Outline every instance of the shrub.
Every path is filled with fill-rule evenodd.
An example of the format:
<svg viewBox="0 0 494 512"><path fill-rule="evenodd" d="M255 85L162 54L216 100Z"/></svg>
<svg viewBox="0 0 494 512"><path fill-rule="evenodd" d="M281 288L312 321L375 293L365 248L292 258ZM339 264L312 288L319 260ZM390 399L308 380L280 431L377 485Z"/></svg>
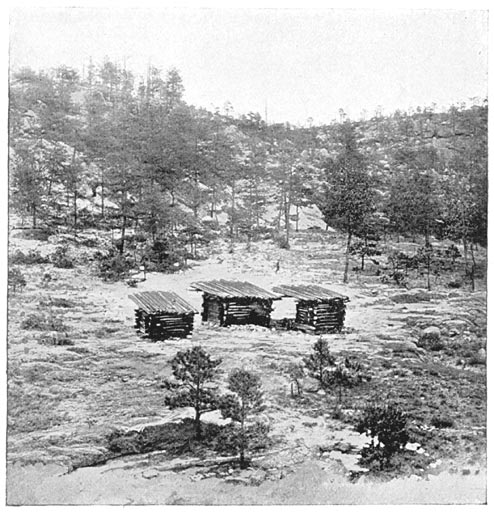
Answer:
<svg viewBox="0 0 494 512"><path fill-rule="evenodd" d="M117 281L127 277L131 268L133 267L133 262L121 255L113 249L106 254L104 254L99 252L94 255L98 262L97 272L99 277L103 278L106 281Z"/></svg>
<svg viewBox="0 0 494 512"><path fill-rule="evenodd" d="M27 254L23 253L21 250L16 250L14 254L10 256L9 261L10 264L18 264L25 265L38 264L42 264L49 263L49 259L42 256L38 250L30 249Z"/></svg>
<svg viewBox="0 0 494 512"><path fill-rule="evenodd" d="M48 241L49 237L54 234L54 231L48 228L33 228L29 229L25 229L17 233L15 236L19 238L29 239L41 241Z"/></svg>
<svg viewBox="0 0 494 512"><path fill-rule="evenodd" d="M61 332L67 330L67 327L63 323L61 319L52 315L47 316L40 314L30 314L20 323L20 329L31 330L59 331Z"/></svg>
<svg viewBox="0 0 494 512"><path fill-rule="evenodd" d="M274 233L273 236L273 241L279 248L284 249L290 249L290 247L289 243L286 238L282 233Z"/></svg>
<svg viewBox="0 0 494 512"><path fill-rule="evenodd" d="M68 248L67 246L58 246L55 251L50 257L52 262L55 267L69 269L74 267L73 261L67 256Z"/></svg>
<svg viewBox="0 0 494 512"><path fill-rule="evenodd" d="M340 404L342 400L342 393L344 388L351 388L359 385L363 382L362 367L358 361L346 357L343 363L338 364L333 371L326 370L323 374L322 384L324 389L336 388L338 393L338 404Z"/></svg>
<svg viewBox="0 0 494 512"><path fill-rule="evenodd" d="M369 446L362 449L361 453L363 461L369 464L377 460L380 470L388 465L393 455L403 450L409 439L406 416L395 404L374 404L367 407L361 414L355 426L357 432L366 434L371 437L371 442Z"/></svg>
<svg viewBox="0 0 494 512"><path fill-rule="evenodd" d="M44 273L42 277L42 284L47 284L53 280L55 280L54 279L50 273Z"/></svg>
<svg viewBox="0 0 494 512"><path fill-rule="evenodd" d="M318 380L321 385L323 384L324 376L326 369L335 365L335 358L329 353L328 342L321 338L319 338L317 342L313 345L313 352L307 357L303 358L303 362L308 370L310 376Z"/></svg>
<svg viewBox="0 0 494 512"><path fill-rule="evenodd" d="M63 333L55 332L55 333L43 335L38 339L38 343L43 345L62 346L71 346L75 343L70 339L68 337L67 333Z"/></svg>
<svg viewBox="0 0 494 512"><path fill-rule="evenodd" d="M194 438L195 432L195 425L193 419L187 418L179 422L148 426L141 431L131 431L115 430L109 433L106 438L106 445L109 451L115 453L122 455L130 454L145 453L156 450L165 449L168 454L177 456L181 454L193 451L197 448L206 445L215 448L218 437L222 427L214 424L205 424L203 430L203 436L200 446Z"/></svg>
<svg viewBox="0 0 494 512"><path fill-rule="evenodd" d="M72 308L76 306L76 303L67 299L60 297L51 297L48 299L41 299L39 302L40 306L48 306L64 308Z"/></svg>
<svg viewBox="0 0 494 512"><path fill-rule="evenodd" d="M9 289L10 287L14 293L17 289L22 290L26 285L26 280L23 274L22 274L18 268L14 268L9 270L8 275L8 283Z"/></svg>
<svg viewBox="0 0 494 512"><path fill-rule="evenodd" d="M431 425L435 427L440 429L445 428L450 428L454 427L454 420L449 417L445 416L434 416L431 420Z"/></svg>
<svg viewBox="0 0 494 512"><path fill-rule="evenodd" d="M418 347L426 349L432 351L439 351L445 348L445 345L440 336L440 332L435 328L430 328L422 332L416 344Z"/></svg>

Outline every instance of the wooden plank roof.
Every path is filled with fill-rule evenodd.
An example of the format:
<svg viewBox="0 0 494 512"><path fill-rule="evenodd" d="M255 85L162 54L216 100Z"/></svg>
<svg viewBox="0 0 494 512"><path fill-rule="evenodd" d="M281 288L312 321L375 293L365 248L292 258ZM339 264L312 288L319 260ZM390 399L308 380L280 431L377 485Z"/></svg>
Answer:
<svg viewBox="0 0 494 512"><path fill-rule="evenodd" d="M130 295L128 296L137 306L148 314L163 313L176 313L178 314L197 313L197 310L174 292L170 291L148 291Z"/></svg>
<svg viewBox="0 0 494 512"><path fill-rule="evenodd" d="M261 288L248 282L244 281L211 280L213 281L204 281L192 283L191 287L196 290L205 292L209 294L224 298L237 298L241 297L250 298L273 299L274 300L282 298L279 295Z"/></svg>
<svg viewBox="0 0 494 512"><path fill-rule="evenodd" d="M341 299L345 301L349 301L348 297L323 287L316 285L282 285L273 288L274 291L284 296L294 298L300 300L329 300L337 298Z"/></svg>

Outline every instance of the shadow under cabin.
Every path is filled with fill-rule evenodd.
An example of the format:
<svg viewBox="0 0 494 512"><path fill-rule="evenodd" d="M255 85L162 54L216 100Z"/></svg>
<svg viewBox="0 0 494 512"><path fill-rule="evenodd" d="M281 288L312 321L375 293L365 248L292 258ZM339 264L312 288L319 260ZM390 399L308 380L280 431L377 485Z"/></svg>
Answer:
<svg viewBox="0 0 494 512"><path fill-rule="evenodd" d="M193 332L194 315L198 313L193 307L173 291L147 291L128 296L138 306L135 310L135 328L144 335L154 340L161 340L174 337L184 338Z"/></svg>
<svg viewBox="0 0 494 512"><path fill-rule="evenodd" d="M295 298L296 302L296 317L294 323L290 325L292 329L317 334L339 332L343 329L346 312L346 304L349 300L348 297L323 287L316 285L282 285L273 288L273 291L285 297Z"/></svg>
<svg viewBox="0 0 494 512"><path fill-rule="evenodd" d="M270 327L273 301L281 299L279 295L261 288L248 282L242 281L213 280L209 281L192 283L191 289L203 292L203 298L202 321L222 326L251 324Z"/></svg>

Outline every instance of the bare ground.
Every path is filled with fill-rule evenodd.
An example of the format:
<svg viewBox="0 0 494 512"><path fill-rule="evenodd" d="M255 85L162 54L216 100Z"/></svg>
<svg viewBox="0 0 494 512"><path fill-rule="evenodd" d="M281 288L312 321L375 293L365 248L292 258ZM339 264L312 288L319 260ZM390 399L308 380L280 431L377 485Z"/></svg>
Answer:
<svg viewBox="0 0 494 512"><path fill-rule="evenodd" d="M434 283L432 294L422 290L424 277L412 278L410 291L382 282L371 271L352 276L349 285L341 285L343 242L336 234L300 233L289 251L279 249L270 242L259 242L247 253L242 243L232 255L222 243L188 271L173 275L149 274L136 290L174 289L200 310L201 295L190 290L190 283L199 280L226 277L248 280L268 289L276 284L315 282L350 296L344 332L325 336L336 356L351 355L360 358L372 380L346 393L341 414L334 415L334 398L315 393L314 384L307 380L302 398L291 398L287 366L307 355L316 338L307 334L244 326L223 328L201 325L197 314L195 331L189 339L153 343L139 338L133 330L133 305L127 295L136 291L121 283L105 283L91 275L86 264L72 269L58 269L49 264L20 267L29 280L26 289L9 297L8 384L8 503L13 504L70 503L266 504L273 503L481 503L485 501L486 371L478 350L486 347L486 285L472 293L467 287L455 291L446 287L447 276ZM232 465L209 466L194 465L194 458L179 460L163 453L129 456L95 467L83 467L111 457L104 437L115 428L129 429L174 421L191 413L187 410L169 411L163 404L162 379L170 375L169 361L178 350L199 344L222 362L224 372L240 365L258 372L262 379L273 446L256 455L251 469L241 470ZM358 450L368 441L353 430L351 417L368 402L387 398L399 403L409 415L415 443L407 473L386 483L365 475L352 483L348 479L358 468ZM50 312L68 326L72 346L56 346L39 344L43 331L20 329L21 322L31 313ZM441 351L431 351L415 346L421 329L433 325L440 328L445 345ZM37 246L43 253L53 252L54 244L12 238L11 250ZM279 304L273 316L281 317L293 307L288 301ZM69 307L50 306L50 299L63 297L73 302ZM72 249L74 256L81 258L86 249ZM41 279L47 271L53 277L49 283ZM436 427L438 418L446 421L446 427ZM173 471L184 462L190 467ZM280 260L280 272L273 271Z"/></svg>

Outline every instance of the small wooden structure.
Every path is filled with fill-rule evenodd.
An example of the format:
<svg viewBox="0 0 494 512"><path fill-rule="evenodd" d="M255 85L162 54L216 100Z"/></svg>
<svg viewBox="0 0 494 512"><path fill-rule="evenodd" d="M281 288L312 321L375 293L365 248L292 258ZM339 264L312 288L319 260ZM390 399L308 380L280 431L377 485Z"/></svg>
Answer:
<svg viewBox="0 0 494 512"><path fill-rule="evenodd" d="M273 288L274 291L286 297L290 297L296 299L296 318L292 328L317 334L331 332L340 332L344 324L346 309L345 303L349 301L348 297L316 285L284 285Z"/></svg>
<svg viewBox="0 0 494 512"><path fill-rule="evenodd" d="M194 314L198 313L194 308L178 295L171 291L154 291L150 292L142 292L128 296L137 306L135 313L135 328L147 336L155 340L166 339L172 337L185 337L192 332L193 326Z"/></svg>
<svg viewBox="0 0 494 512"><path fill-rule="evenodd" d="M194 290L203 291L203 300L202 321L210 322L224 326L235 324L252 324L270 327L272 305L273 301L282 298L278 295L247 282L218 280L204 282L196 282L191 285Z"/></svg>

